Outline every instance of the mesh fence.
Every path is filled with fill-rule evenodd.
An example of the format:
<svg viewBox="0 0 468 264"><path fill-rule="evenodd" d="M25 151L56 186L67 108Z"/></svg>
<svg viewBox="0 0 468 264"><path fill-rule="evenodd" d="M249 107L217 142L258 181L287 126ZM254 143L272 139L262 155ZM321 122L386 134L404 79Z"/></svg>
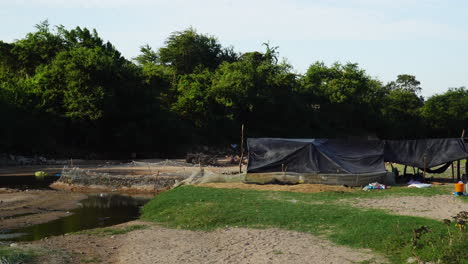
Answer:
<svg viewBox="0 0 468 264"><path fill-rule="evenodd" d="M102 186L120 188L124 188L141 187L152 188L156 190L167 188L196 174L201 170L201 168L180 161L168 160L152 160L148 161L135 161L124 163L101 164L96 166L64 167L59 181L64 183L71 184L91 186Z"/></svg>

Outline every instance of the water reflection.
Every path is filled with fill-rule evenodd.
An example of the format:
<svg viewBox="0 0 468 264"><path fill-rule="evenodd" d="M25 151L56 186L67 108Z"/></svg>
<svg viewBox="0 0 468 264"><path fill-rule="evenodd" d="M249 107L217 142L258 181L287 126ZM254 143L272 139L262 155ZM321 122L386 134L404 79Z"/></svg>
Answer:
<svg viewBox="0 0 468 264"><path fill-rule="evenodd" d="M100 195L93 195L82 201L80 207L71 211L71 215L49 222L9 231L4 231L3 237L0 234L0 240L19 241L26 241L37 240L46 237L99 227L103 227L117 224L129 221L138 218L140 209L149 199L112 194L110 195L102 194ZM24 235L14 237L19 233L24 233ZM4 236L9 236L5 239Z"/></svg>

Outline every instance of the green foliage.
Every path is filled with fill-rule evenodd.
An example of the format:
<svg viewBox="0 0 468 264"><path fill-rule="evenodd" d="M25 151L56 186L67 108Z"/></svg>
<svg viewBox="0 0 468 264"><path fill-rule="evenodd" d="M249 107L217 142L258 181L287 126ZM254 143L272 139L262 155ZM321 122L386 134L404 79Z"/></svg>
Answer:
<svg viewBox="0 0 468 264"><path fill-rule="evenodd" d="M316 122L330 128L330 132L337 136L343 136L369 134L377 132L382 122L378 113L383 104L382 99L385 93L380 82L368 76L364 70L359 68L357 64L349 63L344 65L336 63L329 67L320 61L310 66L302 80L302 86L299 92L309 101L304 103L309 106L308 111L318 111L310 106L318 105L320 110ZM316 124L315 127L322 127Z"/></svg>
<svg viewBox="0 0 468 264"><path fill-rule="evenodd" d="M217 189L187 186L177 188L159 195L143 207L142 219L157 222L174 228L211 230L228 226L235 227L267 228L273 227L310 233L327 237L335 243L354 247L369 248L385 255L394 263L403 263L410 257L416 256L424 261L441 261L441 263L463 263L468 261L463 250L468 244L466 235L451 236L456 232L455 226L447 226L438 221L416 217L400 216L389 214L381 210L367 210L354 208L346 203L346 199L361 197L381 197L391 195L417 194L421 190L414 190L406 191L410 188L399 188L392 193L386 192L359 192L305 194L288 192L269 192L229 189ZM413 231L425 225L430 229L429 233L421 235L416 243L414 242ZM437 193L432 190L432 194L422 191L430 196Z"/></svg>
<svg viewBox="0 0 468 264"><path fill-rule="evenodd" d="M152 64L156 64L158 61L159 60L157 52L153 51L151 47L147 44L145 45L140 47L140 52L142 53L133 59L140 65L143 65L151 63Z"/></svg>
<svg viewBox="0 0 468 264"><path fill-rule="evenodd" d="M400 74L402 75L398 75L396 80L394 81L389 82L386 86L387 89L392 90L397 90L418 94L420 93L422 89L420 86L421 83L417 80L415 76L406 74Z"/></svg>
<svg viewBox="0 0 468 264"><path fill-rule="evenodd" d="M229 61L237 59L230 49L223 49L221 45L215 37L196 33L196 29L190 28L183 31L172 33L165 42L166 46L159 49L158 54L160 62L167 65L170 65L175 68L178 74L188 74L194 71L196 67L200 67L207 68L211 70L215 69L221 62L226 60Z"/></svg>
<svg viewBox="0 0 468 264"><path fill-rule="evenodd" d="M466 128L466 124L468 123L468 91L464 86L459 88L452 88L443 94L434 95L426 101L422 109L422 116L426 119L429 126L436 131L437 131L440 136L449 136L458 135L462 129Z"/></svg>
<svg viewBox="0 0 468 264"><path fill-rule="evenodd" d="M419 135L424 135L423 126L423 121L420 114L421 109L424 104L423 98L416 95L414 92L401 89L391 89L383 99L383 105L381 109L383 118L388 125L386 129L396 137L416 137Z"/></svg>
<svg viewBox="0 0 468 264"><path fill-rule="evenodd" d="M271 128L277 129L286 128L294 111L295 106L293 102L294 97L293 92L297 84L296 75L290 72L291 66L285 63L278 63L276 52L268 47L265 53L255 52L243 54L237 62L230 63L226 62L220 65L213 78L212 85L207 92L209 97L213 99L218 105L219 113L223 115L223 118L231 121L230 130L240 126L241 123L245 123L251 132L261 134L266 132L266 130L272 132Z"/></svg>
<svg viewBox="0 0 468 264"><path fill-rule="evenodd" d="M35 31L12 43L0 42L0 123L10 125L0 131L0 148L10 152L38 152L67 153L71 151L88 152L157 152L161 155L172 155L189 145L199 144L212 145L237 142L240 124L245 124L249 137L366 137L372 135L384 138L458 137L467 122L467 90L463 88L451 89L445 93L434 96L425 101L419 94L421 90L420 83L414 75L402 74L386 85L371 77L355 63L326 65L322 62L313 63L304 75L300 75L279 55L277 47L264 43L264 51L254 51L237 54L232 47L223 47L215 37L198 33L192 28L172 33L161 48L154 49L148 45L141 46L140 54L131 61L124 58L112 44L101 39L97 31L79 27L67 30L63 25L51 27L46 20L37 25Z"/></svg>

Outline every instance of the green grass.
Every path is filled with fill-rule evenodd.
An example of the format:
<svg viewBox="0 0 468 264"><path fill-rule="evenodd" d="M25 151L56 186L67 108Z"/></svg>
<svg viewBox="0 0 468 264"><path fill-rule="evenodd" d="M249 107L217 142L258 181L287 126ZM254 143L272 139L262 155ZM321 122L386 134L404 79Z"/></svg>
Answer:
<svg viewBox="0 0 468 264"><path fill-rule="evenodd" d="M86 230L85 230L73 233L76 234L84 234L101 236L118 235L125 234L127 233L135 230L139 230L148 228L148 226L146 225L129 225L131 226L126 226L123 228L102 228Z"/></svg>
<svg viewBox="0 0 468 264"><path fill-rule="evenodd" d="M17 248L13 248L5 246L0 246L0 264L5 264L27 263L33 260L36 255L33 251L29 250L25 250Z"/></svg>
<svg viewBox="0 0 468 264"><path fill-rule="evenodd" d="M440 261L444 263L468 263L466 252L468 245L468 236L462 234L453 226L449 227L438 221L424 218L392 215L382 210L353 208L341 200L352 198L376 198L394 195L402 196L411 195L434 195L447 193L447 188L412 189L408 188L395 188L383 191L331 192L310 194L229 189L219 189L188 186L183 186L158 195L143 207L141 219L157 222L169 227L196 230L211 230L228 226L239 227L264 228L274 227L321 235L338 244L359 248L370 248L386 256L394 263L402 263L414 255L426 261ZM426 225L431 231L413 243L413 230ZM448 229L452 234L453 245L449 247Z"/></svg>

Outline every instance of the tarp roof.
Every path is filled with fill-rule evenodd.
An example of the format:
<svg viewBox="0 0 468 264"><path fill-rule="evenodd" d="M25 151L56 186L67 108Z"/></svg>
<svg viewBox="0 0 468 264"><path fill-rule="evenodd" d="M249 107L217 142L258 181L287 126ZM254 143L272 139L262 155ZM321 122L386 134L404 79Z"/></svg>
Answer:
<svg viewBox="0 0 468 264"><path fill-rule="evenodd" d="M468 156L467 147L462 138L443 138L439 139L429 139L407 140L386 140L385 143L384 159L388 162L392 162L406 165L421 168L431 168L445 163L467 158ZM426 166L424 163L424 158L426 161Z"/></svg>
<svg viewBox="0 0 468 264"><path fill-rule="evenodd" d="M336 139L293 139L271 138L248 138L247 143L249 154L249 161L247 171L251 173L260 172L272 172L283 171L301 173L343 173L347 174L379 172L385 171L383 156L384 146L382 141L354 140L355 141Z"/></svg>
<svg viewBox="0 0 468 264"><path fill-rule="evenodd" d="M392 162L422 168L424 167L424 157L426 157L426 169L460 159L468 158L467 147L462 138L406 140L354 140L332 139L296 139L274 138L248 138L247 143L249 154L249 161L247 171L251 173L268 172L279 172L283 171L301 173L329 173L356 174L380 172L385 171L384 161Z"/></svg>

